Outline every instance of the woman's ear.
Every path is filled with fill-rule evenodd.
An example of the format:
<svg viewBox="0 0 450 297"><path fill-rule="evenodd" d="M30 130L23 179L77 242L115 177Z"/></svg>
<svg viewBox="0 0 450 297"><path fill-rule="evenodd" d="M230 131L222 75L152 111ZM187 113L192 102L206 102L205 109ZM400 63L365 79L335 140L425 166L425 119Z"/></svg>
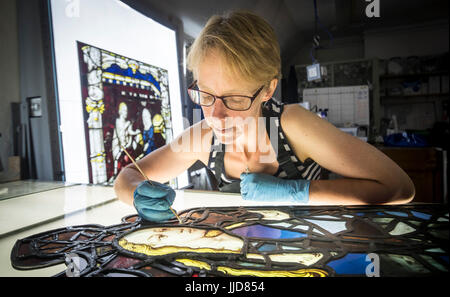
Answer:
<svg viewBox="0 0 450 297"><path fill-rule="evenodd" d="M268 100L272 98L273 94L275 91L278 83L278 79L275 78L271 80L268 87L264 93L264 97L262 98L262 102L268 101Z"/></svg>

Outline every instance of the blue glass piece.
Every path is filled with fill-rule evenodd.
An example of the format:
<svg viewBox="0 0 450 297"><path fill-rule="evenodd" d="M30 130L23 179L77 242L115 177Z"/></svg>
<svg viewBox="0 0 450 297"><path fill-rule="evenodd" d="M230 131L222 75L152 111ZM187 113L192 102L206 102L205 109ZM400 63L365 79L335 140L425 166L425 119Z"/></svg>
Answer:
<svg viewBox="0 0 450 297"><path fill-rule="evenodd" d="M358 212L360 213L356 213L356 215L360 216L364 216L366 214L362 212Z"/></svg>
<svg viewBox="0 0 450 297"><path fill-rule="evenodd" d="M262 246L258 248L258 251L263 252L273 251L276 250L276 245L272 244L266 244L262 245Z"/></svg>
<svg viewBox="0 0 450 297"><path fill-rule="evenodd" d="M422 219L429 220L431 217L431 215L420 212L415 211L411 211L411 212L414 216Z"/></svg>
<svg viewBox="0 0 450 297"><path fill-rule="evenodd" d="M442 259L448 263L449 263L449 256L440 256Z"/></svg>
<svg viewBox="0 0 450 297"><path fill-rule="evenodd" d="M281 248L283 250L302 250L302 248L298 247L290 246L282 245Z"/></svg>
<svg viewBox="0 0 450 297"><path fill-rule="evenodd" d="M260 264L248 262L246 262L239 261L235 264L237 264L244 267L256 268L260 268L265 267L265 264ZM224 263L223 265L228 265Z"/></svg>
<svg viewBox="0 0 450 297"><path fill-rule="evenodd" d="M265 238L276 239L283 239L300 238L308 236L304 233L284 230L256 224L254 225L246 226L238 228L231 230L232 233L242 236L249 237Z"/></svg>
<svg viewBox="0 0 450 297"><path fill-rule="evenodd" d="M150 74L149 73L144 75L139 70L134 73L133 72L130 68L124 69L117 65L118 64L114 64L109 67L109 68L105 69L105 72L108 72L124 76L136 78L138 79L147 81L151 83L161 92L161 88L159 82Z"/></svg>
<svg viewBox="0 0 450 297"><path fill-rule="evenodd" d="M366 261L367 254L349 253L345 257L332 261L327 264L330 267L334 269L337 274L358 275L365 275L366 267L371 263L368 261Z"/></svg>
<svg viewBox="0 0 450 297"><path fill-rule="evenodd" d="M391 211L385 211L385 213L392 215L403 217L408 217L408 214L403 212Z"/></svg>

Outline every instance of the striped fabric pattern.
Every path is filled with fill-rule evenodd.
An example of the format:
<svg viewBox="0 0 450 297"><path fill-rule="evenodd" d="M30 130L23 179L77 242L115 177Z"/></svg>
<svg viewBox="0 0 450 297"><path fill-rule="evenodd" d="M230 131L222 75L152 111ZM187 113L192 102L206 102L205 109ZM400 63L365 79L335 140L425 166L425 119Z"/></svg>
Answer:
<svg viewBox="0 0 450 297"><path fill-rule="evenodd" d="M320 165L308 157L303 163L296 157L287 140L280 124L281 112L283 104L277 101L272 98L272 99L266 102L264 107L268 108L270 110L274 111L277 115L278 119L274 120L278 130L278 135L279 137L278 142L282 144L287 152L289 152L291 160L299 172L299 179L311 180L315 180L320 179L321 169ZM287 175L285 171L280 168L279 172L274 176L281 178L285 178Z"/></svg>
<svg viewBox="0 0 450 297"><path fill-rule="evenodd" d="M296 157L288 142L280 125L280 119L283 103L278 102L272 98L265 103L263 107L269 109L277 114L277 118L274 122L278 130L278 141L290 155L290 161L294 164L298 171L294 179L316 180L321 178L321 169L320 165L310 158L309 158L302 162ZM208 165L209 169L215 174L215 159L217 154L217 150L223 148L214 134L213 135L213 140ZM280 165L277 172L274 176L284 179L287 177L287 174ZM221 175L222 183L229 184L237 180L235 179L227 177L223 172Z"/></svg>

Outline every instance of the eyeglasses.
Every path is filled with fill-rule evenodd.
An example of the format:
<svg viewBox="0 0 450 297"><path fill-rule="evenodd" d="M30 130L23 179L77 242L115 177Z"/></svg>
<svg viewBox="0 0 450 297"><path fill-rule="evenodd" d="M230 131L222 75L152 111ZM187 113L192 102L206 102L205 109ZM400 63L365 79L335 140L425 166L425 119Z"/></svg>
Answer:
<svg viewBox="0 0 450 297"><path fill-rule="evenodd" d="M188 88L188 92L189 96L193 102L202 106L212 106L216 99L221 99L226 107L229 109L237 111L243 111L248 110L251 106L253 102L262 90L264 85L259 88L254 94L253 96L236 95L222 96L217 96L204 91L198 90L197 81L193 81L195 82Z"/></svg>

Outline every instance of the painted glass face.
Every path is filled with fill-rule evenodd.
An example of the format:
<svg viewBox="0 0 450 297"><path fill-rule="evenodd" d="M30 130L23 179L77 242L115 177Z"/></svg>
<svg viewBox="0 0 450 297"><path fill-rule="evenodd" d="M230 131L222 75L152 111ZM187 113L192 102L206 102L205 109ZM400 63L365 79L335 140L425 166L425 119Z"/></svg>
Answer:
<svg viewBox="0 0 450 297"><path fill-rule="evenodd" d="M119 241L119 245L128 250L134 252L138 251L146 255L152 256L157 255L165 255L182 252L209 253L241 253L244 242L241 238L230 235L218 229L204 229L181 226L179 227L157 227L138 230L125 236Z"/></svg>
<svg viewBox="0 0 450 297"><path fill-rule="evenodd" d="M67 265L79 257L78 263L83 263L80 276L118 276L126 274L132 276L150 275L157 276L294 276L427 276L448 273L449 265L448 251L449 215L447 210L435 205L409 205L400 207L391 206L339 207L281 207L197 208L179 213L183 220L182 226L175 220L159 224L146 222L135 216L124 217L122 224L106 227L95 225L77 226L49 231L20 240L14 246L11 259L13 267L20 269L36 268L60 263L65 260ZM73 258L67 259L69 253Z"/></svg>

